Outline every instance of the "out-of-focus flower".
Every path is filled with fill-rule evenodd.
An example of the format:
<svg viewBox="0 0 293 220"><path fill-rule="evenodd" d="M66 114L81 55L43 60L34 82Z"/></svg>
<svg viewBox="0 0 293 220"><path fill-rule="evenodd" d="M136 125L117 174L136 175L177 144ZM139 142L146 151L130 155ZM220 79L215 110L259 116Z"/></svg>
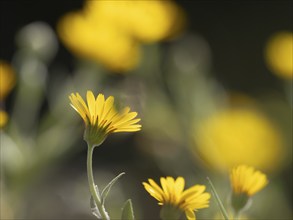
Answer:
<svg viewBox="0 0 293 220"><path fill-rule="evenodd" d="M252 196L256 193L262 189L268 184L268 180L265 174L260 171L256 170L255 169L254 167L245 165L241 165L234 167L231 171L230 175L230 179L233 191L236 194L245 194L248 196Z"/></svg>
<svg viewBox="0 0 293 220"><path fill-rule="evenodd" d="M245 165L238 165L231 170L230 175L230 180L233 192L231 196L231 203L233 207L237 214L241 209L242 209L248 204L249 198L262 189L268 184L268 180L266 175L260 171L256 170L255 169L254 167Z"/></svg>
<svg viewBox="0 0 293 220"><path fill-rule="evenodd" d="M271 70L274 73L280 77L287 79L292 79L293 75L293 36L292 32L287 32L283 31L285 32L279 32L271 36L268 41L266 46L265 53L265 58L268 66Z"/></svg>
<svg viewBox="0 0 293 220"><path fill-rule="evenodd" d="M186 218L190 220L191 219L196 219L194 211L200 209L209 207L209 200L211 196L208 192L204 192L206 187L203 185L195 185L185 190L184 191L185 181L183 177L178 177L175 181L173 177L161 177L160 181L161 183L161 187L155 183L154 179L148 179L148 183L143 182L144 187L149 194L160 202L158 204L163 206L161 212L161 216L169 216L170 219L174 219L179 218L182 213L185 212Z"/></svg>
<svg viewBox="0 0 293 220"><path fill-rule="evenodd" d="M14 86L16 81L16 78L15 73L12 67L6 62L2 60L0 60L0 101L3 101L10 92Z"/></svg>
<svg viewBox="0 0 293 220"><path fill-rule="evenodd" d="M225 172L238 164L249 164L267 171L275 171L279 169L284 157L284 145L280 133L266 117L261 112L251 108L233 108L221 111L204 120L200 123L195 125L195 130L193 135L196 145L194 149L194 153L201 158L214 169Z"/></svg>
<svg viewBox="0 0 293 220"><path fill-rule="evenodd" d="M8 119L8 114L4 111L0 110L0 129L4 127L7 123Z"/></svg>
<svg viewBox="0 0 293 220"><path fill-rule="evenodd" d="M65 15L58 23L58 32L60 37L63 42L72 52L81 57L101 63L110 69L116 71L126 71L134 68L137 64L140 58L140 50L138 42L133 39L126 33L105 21L96 22L85 13L82 11L80 12L72 12Z"/></svg>
<svg viewBox="0 0 293 220"><path fill-rule="evenodd" d="M116 109L114 105L114 96L107 97L106 101L103 94L99 94L96 99L91 91L87 91L87 105L81 96L78 93L74 94L72 93L69 97L71 102L71 106L78 112L84 121L86 126L84 138L89 144L99 146L110 133L123 132L133 132L141 130L141 125L137 124L140 120L139 118L134 119L137 115L137 112L130 112L130 107L125 107L121 112Z"/></svg>
<svg viewBox="0 0 293 220"><path fill-rule="evenodd" d="M154 42L166 39L172 37L181 31L185 23L185 16L182 9L177 6L174 2L170 1L86 1L85 10L98 21L102 19L110 21L112 25L116 25L128 32L137 39L143 42Z"/></svg>
<svg viewBox="0 0 293 220"><path fill-rule="evenodd" d="M84 58L93 60L101 63L110 69L119 72L127 71L136 67L140 59L140 47L139 42L154 42L173 37L181 31L185 22L185 17L183 11L173 1L85 1L85 5L82 11L69 13L60 20L57 27L59 36L65 45L75 54Z"/></svg>

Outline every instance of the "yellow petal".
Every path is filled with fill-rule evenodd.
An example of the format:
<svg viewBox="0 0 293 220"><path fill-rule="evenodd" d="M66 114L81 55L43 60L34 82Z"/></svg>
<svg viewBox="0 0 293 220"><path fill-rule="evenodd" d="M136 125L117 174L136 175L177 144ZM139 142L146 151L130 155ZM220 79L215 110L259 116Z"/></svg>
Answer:
<svg viewBox="0 0 293 220"><path fill-rule="evenodd" d="M252 175L250 180L247 185L248 189L247 190L249 195L253 195L254 194L263 188L268 183L267 179L265 175L259 172L257 172Z"/></svg>
<svg viewBox="0 0 293 220"><path fill-rule="evenodd" d="M186 200L186 208L193 209L191 210L197 209L195 210L204 208L209 207L209 200L211 196L209 193L205 193L201 194L195 197L188 197L190 198Z"/></svg>
<svg viewBox="0 0 293 220"><path fill-rule="evenodd" d="M245 165L241 165L234 167L230 173L230 179L233 191L236 193L245 193L250 196L251 196L263 188L268 182L266 175L259 171L256 171L253 167Z"/></svg>
<svg viewBox="0 0 293 220"><path fill-rule="evenodd" d="M116 127L116 130L120 130L131 129L141 129L142 126L138 124L132 124L134 125L130 125L119 127L121 126Z"/></svg>
<svg viewBox="0 0 293 220"><path fill-rule="evenodd" d="M87 101L90 114L90 118L91 124L95 124L96 119L95 106L95 98L92 92L93 91L87 91Z"/></svg>
<svg viewBox="0 0 293 220"><path fill-rule="evenodd" d="M98 116L98 124L100 124L102 120L101 121L101 117L104 107L104 103L105 101L104 96L103 94L99 94L96 100L96 112L98 113L96 113Z"/></svg>
<svg viewBox="0 0 293 220"><path fill-rule="evenodd" d="M114 133L123 132L129 132L140 131L141 130L141 126L133 127L129 126L131 127L116 128L114 132Z"/></svg>
<svg viewBox="0 0 293 220"><path fill-rule="evenodd" d="M175 182L175 187L174 185L175 192L177 196L177 197L181 196L182 193L184 189L185 183L185 181L183 177L178 177Z"/></svg>
<svg viewBox="0 0 293 220"><path fill-rule="evenodd" d="M196 220L196 217L194 212L192 212L194 211L189 209L185 211L185 213L187 220Z"/></svg>
<svg viewBox="0 0 293 220"><path fill-rule="evenodd" d="M170 203L175 204L176 204L177 199L175 191L175 182L174 178L170 177L168 177L166 178L167 182L167 186L166 184L168 191L170 199L169 197L169 199Z"/></svg>
<svg viewBox="0 0 293 220"><path fill-rule="evenodd" d="M136 117L137 115L137 113L135 112L131 112L125 115L125 116L120 118L120 119L115 122L113 122L113 125L117 127L125 122L129 121Z"/></svg>
<svg viewBox="0 0 293 220"><path fill-rule="evenodd" d="M87 117L86 115L87 109L85 109L83 105L82 105L74 94L71 94L71 96L69 96L70 102L71 100L71 105L75 111L77 111L83 119L86 124L87 122Z"/></svg>
<svg viewBox="0 0 293 220"><path fill-rule="evenodd" d="M83 99L79 94L80 93L76 93L76 95L78 102L81 102L79 103L83 106L83 110L84 109L87 116L90 117L90 115L88 107Z"/></svg>
<svg viewBox="0 0 293 220"><path fill-rule="evenodd" d="M154 180L150 179L148 179L148 180L150 184L158 193L162 195L163 193L163 192L162 188L158 186Z"/></svg>
<svg viewBox="0 0 293 220"><path fill-rule="evenodd" d="M158 192L158 190L147 183L143 182L144 188L148 191L150 195L154 197L154 198L160 202L164 201L163 200L162 193L161 195L159 190Z"/></svg>
<svg viewBox="0 0 293 220"><path fill-rule="evenodd" d="M150 184L148 188L148 193L150 190L152 195L158 199L160 194L162 201L158 204L163 205L168 204L178 208L186 213L186 217L189 219L195 219L195 215L193 211L198 209L205 208L209 206L209 200L211 196L210 193L204 192L206 186L202 185L196 185L187 190L183 191L184 189L185 181L183 177L178 177L175 181L173 177L168 176L165 178L161 176L160 180L162 188L157 185L153 180L149 179Z"/></svg>
<svg viewBox="0 0 293 220"><path fill-rule="evenodd" d="M165 178L161 177L160 180L162 188L164 193L163 192L164 201L168 201L170 200L170 196L169 194L167 180Z"/></svg>
<svg viewBox="0 0 293 220"><path fill-rule="evenodd" d="M127 121L119 125L115 125L118 127L126 127L130 125L132 125L140 121L142 119L137 118L139 119L135 119L128 121Z"/></svg>
<svg viewBox="0 0 293 220"><path fill-rule="evenodd" d="M188 198L196 196L200 194L205 190L205 186L203 185L194 185L194 186L188 189L183 192L181 197L181 201L187 200Z"/></svg>
<svg viewBox="0 0 293 220"><path fill-rule="evenodd" d="M113 108L114 98L115 97L111 96L107 98L104 105L104 109L102 114L101 117L102 122L103 120L107 120L108 122L109 118L107 117L110 112L111 109Z"/></svg>

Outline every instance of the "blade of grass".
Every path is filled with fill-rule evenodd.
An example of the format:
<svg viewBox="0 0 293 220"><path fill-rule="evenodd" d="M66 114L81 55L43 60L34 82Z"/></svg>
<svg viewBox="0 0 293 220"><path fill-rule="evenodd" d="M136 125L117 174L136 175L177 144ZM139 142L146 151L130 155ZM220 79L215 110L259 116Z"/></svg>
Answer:
<svg viewBox="0 0 293 220"><path fill-rule="evenodd" d="M208 176L207 178L208 182L211 188L211 190L213 194L216 199L216 201L220 209L222 214L225 219L225 220L229 220L227 212L224 207L222 202L221 202L220 198L217 193L214 186L213 185L210 179L209 178Z"/></svg>

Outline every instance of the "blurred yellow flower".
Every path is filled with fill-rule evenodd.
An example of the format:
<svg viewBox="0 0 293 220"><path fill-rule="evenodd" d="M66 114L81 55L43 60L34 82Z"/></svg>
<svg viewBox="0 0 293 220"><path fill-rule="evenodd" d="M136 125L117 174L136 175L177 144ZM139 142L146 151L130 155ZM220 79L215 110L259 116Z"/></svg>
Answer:
<svg viewBox="0 0 293 220"><path fill-rule="evenodd" d="M120 29L103 20L96 22L88 16L89 15L83 11L78 12L71 12L62 17L58 23L57 29L60 38L63 42L72 52L81 57L101 63L111 70L120 72L121 71L126 71L134 68L137 64L140 58L140 48L138 42L131 38L127 33Z"/></svg>
<svg viewBox="0 0 293 220"><path fill-rule="evenodd" d="M2 60L0 60L0 101L3 101L12 89L14 87L16 79L14 70L13 69L8 63Z"/></svg>
<svg viewBox="0 0 293 220"><path fill-rule="evenodd" d="M4 111L0 110L0 130L2 128L7 124L8 120L8 114Z"/></svg>
<svg viewBox="0 0 293 220"><path fill-rule="evenodd" d="M265 56L268 67L270 68L272 72L281 77L287 79L292 79L293 75L293 54L292 56L293 50L293 36L292 32L287 32L283 31L285 32L279 32L270 37L269 41L268 39L267 45L265 51Z"/></svg>
<svg viewBox="0 0 293 220"><path fill-rule="evenodd" d="M265 116L260 112L252 108L233 108L221 111L204 120L200 123L195 125L193 136L196 146L194 149L194 153L201 158L214 169L225 172L234 166L241 163L245 164L249 164L267 171L277 171L284 159L284 150L283 141L279 132Z"/></svg>
<svg viewBox="0 0 293 220"><path fill-rule="evenodd" d="M191 220L192 219L196 219L194 211L200 209L209 207L209 200L211 196L208 192L204 192L206 187L203 185L195 185L184 191L185 181L183 177L178 177L175 181L173 177L160 177L161 187L155 183L154 179L148 179L148 183L143 182L144 187L149 194L157 200L159 201L158 205L166 206L170 206L178 209L185 213L187 219Z"/></svg>
<svg viewBox="0 0 293 220"><path fill-rule="evenodd" d="M85 10L94 17L97 21L102 19L110 21L113 25L117 25L122 29L126 30L139 40L143 42L154 42L169 38L181 31L185 23L185 16L182 9L177 6L173 1L86 1Z"/></svg>
<svg viewBox="0 0 293 220"><path fill-rule="evenodd" d="M103 94L99 94L96 99L91 91L87 91L87 105L81 96L78 93L74 94L72 93L69 97L71 102L71 106L77 111L85 122L86 128L84 137L87 142L93 145L97 145L101 144L104 140L110 133L123 132L133 132L141 130L141 125L137 124L141 119L135 119L137 112L130 112L130 107L125 107L121 112L117 111L114 105L114 96L107 97L106 101Z"/></svg>
<svg viewBox="0 0 293 220"><path fill-rule="evenodd" d="M256 193L262 189L268 184L268 180L265 174L260 171L256 170L255 169L254 167L245 165L240 165L235 167L231 170L230 177L231 185L234 193L237 194L245 194L248 196L252 196Z"/></svg>
<svg viewBox="0 0 293 220"><path fill-rule="evenodd" d="M93 60L101 63L111 70L121 72L130 70L136 67L140 59L140 42L154 42L173 37L182 30L185 22L185 17L182 9L177 6L174 2L170 1L106 1L99 0L95 1L85 1L84 7L81 11L69 13L61 18L57 26L57 30L60 38L63 42L73 53L84 58Z"/></svg>

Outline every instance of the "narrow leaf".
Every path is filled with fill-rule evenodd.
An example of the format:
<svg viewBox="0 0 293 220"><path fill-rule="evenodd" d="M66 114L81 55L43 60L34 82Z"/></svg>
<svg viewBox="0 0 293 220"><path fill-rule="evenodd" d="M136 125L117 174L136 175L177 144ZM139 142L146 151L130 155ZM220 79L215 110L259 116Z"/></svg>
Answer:
<svg viewBox="0 0 293 220"><path fill-rule="evenodd" d="M101 219L101 215L94 200L92 196L91 195L90 202L91 210L92 214L98 218L99 219Z"/></svg>
<svg viewBox="0 0 293 220"><path fill-rule="evenodd" d="M208 182L211 188L212 194L213 194L220 209L222 214L225 219L225 220L229 220L227 212L224 207L222 202L221 202L220 198L217 193L210 179L209 178L208 176L207 178Z"/></svg>
<svg viewBox="0 0 293 220"><path fill-rule="evenodd" d="M100 201L100 196L101 198L100 193L99 189L97 185L95 185L95 190Z"/></svg>
<svg viewBox="0 0 293 220"><path fill-rule="evenodd" d="M125 203L122 209L122 211L121 220L132 220L136 219L134 217L133 208L131 200L132 199L128 199Z"/></svg>
<svg viewBox="0 0 293 220"><path fill-rule="evenodd" d="M117 176L110 182L108 184L103 190L101 194L101 204L104 205L105 200L111 188L121 176L125 174L123 171L122 173L121 173Z"/></svg>

